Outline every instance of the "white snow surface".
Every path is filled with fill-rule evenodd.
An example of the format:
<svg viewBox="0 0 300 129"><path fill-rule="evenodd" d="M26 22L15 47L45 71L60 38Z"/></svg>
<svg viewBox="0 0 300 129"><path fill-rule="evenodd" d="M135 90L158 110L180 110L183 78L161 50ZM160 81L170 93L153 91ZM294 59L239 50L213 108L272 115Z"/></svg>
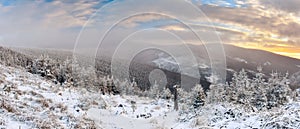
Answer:
<svg viewBox="0 0 300 129"><path fill-rule="evenodd" d="M117 128L118 129L139 129L143 128L144 129L167 128L185 128L187 123L178 123L177 119L178 117L178 112L173 111L172 102L160 99L156 100L141 97L133 96L102 96L105 102L109 105L106 109L102 109L92 108L88 110L87 114L90 118L96 122L98 127L109 129ZM135 104L136 108L135 111L133 111L131 101L135 101L137 103Z"/></svg>
<svg viewBox="0 0 300 129"><path fill-rule="evenodd" d="M237 60L236 61L242 62L246 64L249 62L245 61L247 60L237 57L233 59Z"/></svg>
<svg viewBox="0 0 300 129"><path fill-rule="evenodd" d="M80 91L76 89L67 88L63 88L53 84L43 79L37 75L33 75L23 70L18 69L1 65L0 68L1 73L0 78L1 83L0 86L0 128L15 129L22 128L20 129L33 128L89 128L92 124L94 122L86 117L86 112L81 109L86 106L80 106L84 104L82 100L86 100L84 90Z"/></svg>
<svg viewBox="0 0 300 129"><path fill-rule="evenodd" d="M185 57L186 56L181 56L176 58L176 61L173 57L163 54L165 53L160 53L159 55L158 53L158 58L152 61L157 67L163 69L187 75L194 77L199 77L199 74L197 70L196 71L194 70L199 68L201 69L205 69L209 68L208 64L203 60L201 60L202 63L193 62L193 59Z"/></svg>
<svg viewBox="0 0 300 129"><path fill-rule="evenodd" d="M266 111L256 112L251 112L243 110L242 106L225 103L209 104L197 110L191 110L187 112L177 112L173 110L173 102L170 100L144 98L146 97L111 95L103 95L95 91L93 92L78 88L61 87L38 76L28 73L24 70L0 65L0 99L0 129L12 129L51 128L63 128L68 129L79 128L120 129L187 129L210 128L218 129L223 128L234 129L239 128L243 129L258 128L265 128L270 129L284 126L294 129L300 129L300 103L296 101L281 107ZM186 104L179 104L180 109Z"/></svg>

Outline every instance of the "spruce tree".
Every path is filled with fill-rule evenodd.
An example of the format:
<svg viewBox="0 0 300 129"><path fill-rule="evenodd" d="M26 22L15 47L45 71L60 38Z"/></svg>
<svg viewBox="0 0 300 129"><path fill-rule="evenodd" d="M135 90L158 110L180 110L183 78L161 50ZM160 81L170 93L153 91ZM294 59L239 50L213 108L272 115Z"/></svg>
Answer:
<svg viewBox="0 0 300 129"><path fill-rule="evenodd" d="M234 83L235 88L237 88L237 94L236 92L237 97L237 101L236 102L240 104L248 105L250 103L249 101L251 97L251 88L250 81L245 70L243 68L239 73L235 81L235 85Z"/></svg>
<svg viewBox="0 0 300 129"><path fill-rule="evenodd" d="M260 66L257 68L258 72L256 74L255 78L253 78L252 84L251 84L253 92L251 100L251 102L254 108L258 109L256 110L261 110L266 109L267 105L267 99L266 94L267 88L266 84L267 85L264 78L263 79L262 67Z"/></svg>
<svg viewBox="0 0 300 129"><path fill-rule="evenodd" d="M287 80L288 74L287 74L284 76L280 75L279 73L275 72L276 73L272 73L271 76L268 81L268 88L267 95L268 103L267 108L270 109L274 107L277 107L284 104L288 102L289 97L291 94L291 88L290 90L288 79Z"/></svg>
<svg viewBox="0 0 300 129"><path fill-rule="evenodd" d="M193 100L192 106L193 105L194 108L198 108L202 106L204 106L206 97L205 93L201 85L197 84L192 90L192 94L191 98L192 97L191 99Z"/></svg>
<svg viewBox="0 0 300 129"><path fill-rule="evenodd" d="M163 99L167 99L168 100L172 98L172 94L169 88L168 89L167 87L163 89L162 94Z"/></svg>
<svg viewBox="0 0 300 129"><path fill-rule="evenodd" d="M160 96L160 91L159 86L156 81L155 81L154 85L150 88L149 95L150 98L152 98L156 99L160 97L161 95Z"/></svg>
<svg viewBox="0 0 300 129"><path fill-rule="evenodd" d="M60 83L61 87L66 80L66 77L64 68L61 66L60 65L60 69L59 72L57 76L57 81Z"/></svg>

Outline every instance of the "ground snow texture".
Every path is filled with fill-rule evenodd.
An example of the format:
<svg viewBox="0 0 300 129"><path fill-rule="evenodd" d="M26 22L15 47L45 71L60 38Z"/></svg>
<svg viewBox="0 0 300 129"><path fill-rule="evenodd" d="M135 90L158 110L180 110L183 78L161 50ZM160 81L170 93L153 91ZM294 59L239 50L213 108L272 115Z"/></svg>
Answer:
<svg viewBox="0 0 300 129"><path fill-rule="evenodd" d="M46 80L36 75L32 75L24 70L0 65L0 122L0 128L8 129L47 128L83 128L90 129L92 128L107 129L175 129L224 128L234 129L239 128L243 129L246 128L289 128L300 129L300 102L294 102L273 110L255 113L243 110L243 108L232 104L224 103L207 105L199 109L186 112L175 112L173 109L173 102L169 100L144 98L135 96L103 95L98 92L91 92L83 89L62 87ZM182 103L179 107L184 106Z"/></svg>

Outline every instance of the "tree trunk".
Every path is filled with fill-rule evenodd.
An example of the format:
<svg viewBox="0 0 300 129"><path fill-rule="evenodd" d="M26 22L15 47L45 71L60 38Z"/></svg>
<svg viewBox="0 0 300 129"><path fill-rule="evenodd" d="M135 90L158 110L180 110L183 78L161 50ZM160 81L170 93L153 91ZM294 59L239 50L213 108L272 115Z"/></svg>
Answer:
<svg viewBox="0 0 300 129"><path fill-rule="evenodd" d="M175 87L174 90L174 110L178 111L178 96L177 87Z"/></svg>

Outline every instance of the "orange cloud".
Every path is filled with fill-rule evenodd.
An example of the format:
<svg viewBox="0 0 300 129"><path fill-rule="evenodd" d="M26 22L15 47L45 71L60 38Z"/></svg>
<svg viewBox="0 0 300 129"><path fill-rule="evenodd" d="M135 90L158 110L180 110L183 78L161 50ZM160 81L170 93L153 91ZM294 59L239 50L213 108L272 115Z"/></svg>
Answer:
<svg viewBox="0 0 300 129"><path fill-rule="evenodd" d="M255 43L251 43L251 42L249 43L244 43L232 44L234 45L245 48L256 49L264 50L267 51L282 55L287 56L294 58L300 59L300 49L299 47L295 47L291 45L275 44L263 45L259 45Z"/></svg>

